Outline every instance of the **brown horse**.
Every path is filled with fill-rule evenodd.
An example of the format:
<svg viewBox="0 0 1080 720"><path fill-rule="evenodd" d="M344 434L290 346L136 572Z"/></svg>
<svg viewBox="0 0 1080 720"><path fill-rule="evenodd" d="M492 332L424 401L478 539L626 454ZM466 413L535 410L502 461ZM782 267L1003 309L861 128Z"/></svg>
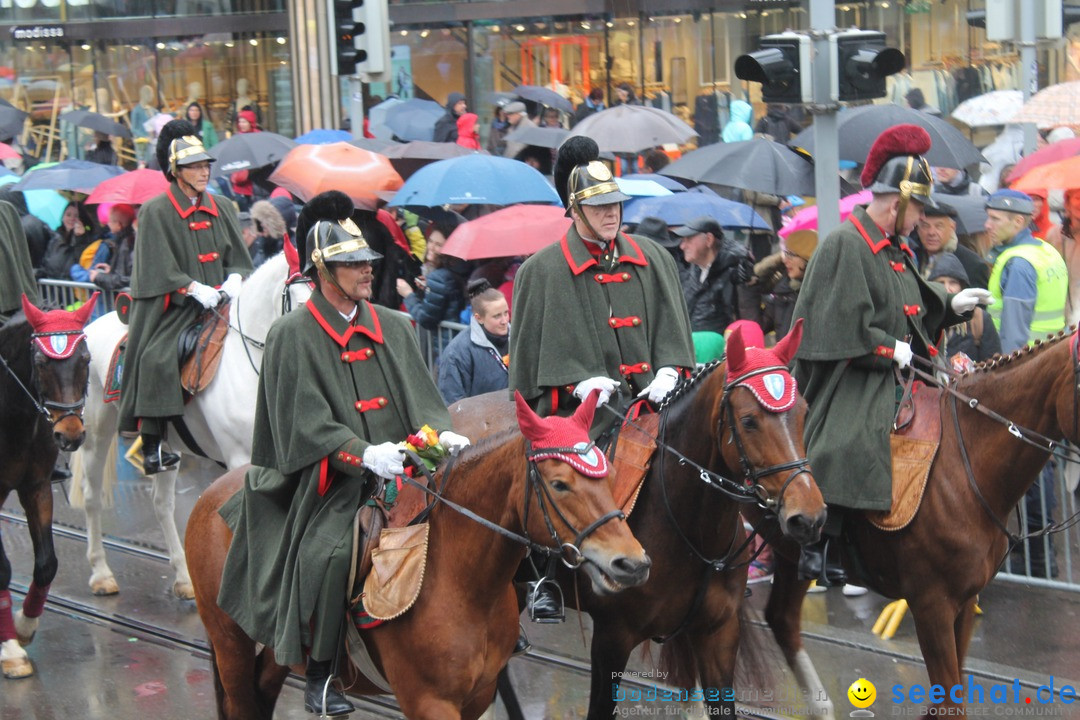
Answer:
<svg viewBox="0 0 1080 720"><path fill-rule="evenodd" d="M6 678L28 677L34 672L23 646L33 640L58 564L52 537L52 502L51 475L59 450L76 450L85 438L82 414L88 382L89 355L82 331L97 299L97 293L75 313L58 310L44 313L23 298L23 316L16 315L0 328L0 447L0 507L14 490L25 512L34 550L33 576L21 610L13 617L10 590L12 567L0 543L0 667Z"/></svg>
<svg viewBox="0 0 1080 720"><path fill-rule="evenodd" d="M661 412L659 443L628 522L655 564L647 583L615 595L602 595L585 588L576 588L572 575L560 574L564 597L593 618L589 719L611 717L621 691L615 674L625 670L631 651L645 640L664 639L661 663L670 673L666 683L683 688L703 687L705 703L722 715L734 716L733 680L740 637L739 611L744 597L748 557L739 510L763 501L777 517L784 533L797 543L816 542L825 519L825 506L806 463L802 437L806 407L786 369L801 339L801 324L771 351L744 348L740 330L729 337L726 363L709 365L674 391ZM450 408L455 427L467 432L491 432L507 413L505 396L491 394L467 399ZM770 375L786 378L784 409L766 408L767 395L760 399L752 381ZM746 481L745 485L725 479L733 477Z"/></svg>
<svg viewBox="0 0 1080 720"><path fill-rule="evenodd" d="M401 617L362 632L375 663L392 688L406 717L417 719L477 718L492 703L498 673L509 659L518 634L518 608L512 578L526 551L526 547L440 502L430 513L429 553L422 589L414 606ZM560 459L526 460L529 445L521 433L511 429L465 450L444 479L445 466L434 478L444 497L518 536L524 535L558 553L565 542L578 546L593 588L600 594L645 582L651 563L617 511L607 483L586 478ZM186 548L199 611L208 632L215 675L219 717L234 720L269 719L289 668L276 664L271 647L256 653L256 645L216 604L231 533L218 514L220 506L243 485L243 471L236 470L218 479L194 506L186 532ZM356 677L346 690L359 693L381 692L363 677ZM593 413L590 406L579 415L582 437Z"/></svg>
<svg viewBox="0 0 1080 720"><path fill-rule="evenodd" d="M1042 344L980 365L953 385L959 393L978 402L971 403L946 393L941 401L942 440L926 487L921 506L910 525L893 533L879 530L860 514L850 512L845 529L845 566L851 579L891 598L905 598L909 604L930 682L947 689L941 710L957 706L947 690L959 683L970 638L976 597L997 572L1008 550L1007 519L1038 475L1050 454L1043 438L1078 440L1077 416L1078 370L1075 349L1076 336L1062 333ZM801 605L809 584L796 580L797 547L781 548L765 617L804 689L816 694L821 688L800 639ZM1011 421L1030 442L1023 442L1011 433ZM1006 413L1009 419L978 411L975 407Z"/></svg>

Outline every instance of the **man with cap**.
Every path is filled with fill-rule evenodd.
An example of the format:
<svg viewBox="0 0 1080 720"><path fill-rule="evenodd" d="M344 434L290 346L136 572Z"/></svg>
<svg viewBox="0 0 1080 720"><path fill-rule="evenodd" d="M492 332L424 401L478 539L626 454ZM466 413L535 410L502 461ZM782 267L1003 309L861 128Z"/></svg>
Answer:
<svg viewBox="0 0 1080 720"><path fill-rule="evenodd" d="M799 565L800 577L828 585L844 583L844 572L829 552L829 541L840 534L844 509L889 510L892 500L890 433L895 413L896 381L894 366L907 369L915 355L930 359L940 352L935 342L944 328L967 319L976 305L990 300L986 290L966 289L955 295L947 294L941 285L927 283L918 273L906 240L927 206L932 206L930 166L922 155L930 149L930 137L923 128L904 124L884 131L872 146L860 179L873 195L869 205L856 207L846 221L821 241L809 262L793 316L806 319L801 343L794 373L809 407L804 432L809 459L830 511L822 542L804 549Z"/></svg>
<svg viewBox="0 0 1080 720"><path fill-rule="evenodd" d="M753 273L753 264L747 249L726 237L718 222L709 216L701 216L675 230L672 234L680 239L680 246L686 262L681 271L681 281L690 319L692 331L708 331L723 333L727 326L738 318L737 286L744 285Z"/></svg>
<svg viewBox="0 0 1080 720"><path fill-rule="evenodd" d="M535 123L528 117L526 105L520 101L515 101L505 105L504 110L509 124L507 135L519 130L523 130L530 127L537 127ZM529 146L525 143L514 141L507 141L504 152L503 157L514 159Z"/></svg>
<svg viewBox="0 0 1080 720"><path fill-rule="evenodd" d="M927 277L933 272L936 261L943 253L952 253L963 266L968 279L966 286L986 288L991 268L977 253L959 244L956 232L958 212L954 207L936 199L936 206L924 208L924 216L917 224L917 238L921 247L913 247L923 276Z"/></svg>
<svg viewBox="0 0 1080 720"><path fill-rule="evenodd" d="M607 166L600 162L598 145L590 137L570 137L559 149L555 170L556 188L574 222L561 239L525 260L516 277L513 302L514 322L510 353L510 391L518 390L539 415L569 415L593 389L601 390L599 405L609 403L621 414L637 396L659 405L673 388L681 374L695 365L689 320L674 260L667 250L645 236L621 234L622 202L630 198L620 191ZM613 425L613 415L598 410L591 434L595 440ZM554 597L546 596L542 614L539 600L533 604L535 616L562 616Z"/></svg>
<svg viewBox="0 0 1080 720"><path fill-rule="evenodd" d="M433 141L437 142L456 143L458 136L457 119L467 111L467 102L464 94L457 92L451 92L448 96L445 114L437 120L434 128Z"/></svg>
<svg viewBox="0 0 1080 720"><path fill-rule="evenodd" d="M404 471L401 443L425 424L437 429L450 427L449 415L424 363L411 323L399 314L370 302L374 261L379 259L351 218L353 203L345 194L331 190L312 199L300 213L297 230L303 272L315 283L315 290L304 307L277 319L269 331L259 379L252 457L244 488L225 504L220 512L234 534L225 568L218 603L252 639L272 647L278 664L298 664L307 656L305 706L308 711L336 715L350 713L354 707L336 688L329 686L345 620L354 514L384 480L391 481ZM454 452L469 444L465 437L443 430L439 440Z"/></svg>
<svg viewBox="0 0 1080 720"><path fill-rule="evenodd" d="M161 448L169 419L184 414L184 400L177 357L178 338L183 330L196 322L202 313L216 307L224 296L235 298L243 280L252 270L251 258L243 241L236 209L230 202L220 203L206 190L213 158L206 152L193 127L185 120L172 120L161 129L156 146L157 160L170 185L165 192L145 203L139 211L131 283L132 302L120 404L120 431L139 431L142 438L145 474L155 474L176 465L180 457Z"/></svg>

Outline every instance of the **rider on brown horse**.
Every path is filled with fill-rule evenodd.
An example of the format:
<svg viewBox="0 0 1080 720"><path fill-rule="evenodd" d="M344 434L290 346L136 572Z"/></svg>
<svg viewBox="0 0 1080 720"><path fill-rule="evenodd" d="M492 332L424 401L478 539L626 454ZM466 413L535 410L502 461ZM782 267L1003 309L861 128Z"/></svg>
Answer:
<svg viewBox="0 0 1080 720"><path fill-rule="evenodd" d="M230 202L219 203L206 191L212 158L206 151L193 128L187 121L173 120L163 127L157 143L157 158L163 173L171 183L165 192L144 204L138 215L139 230L135 243L128 339L122 382L120 430L130 432L138 427L143 441L144 471L147 475L162 472L177 464L180 457L161 448L170 417L183 415L184 403L177 352L178 340L183 330L195 323L203 312L217 306L223 293L231 298L238 295L242 281L252 270L251 258L243 242L236 210Z"/></svg>
<svg viewBox="0 0 1080 720"><path fill-rule="evenodd" d="M374 475L388 480L403 472L403 452L398 443L422 426L449 428L450 417L426 368L410 323L398 314L370 303L373 262L382 256L372 250L352 220L353 202L341 192L331 191L313 198L300 214L297 237L306 239L299 251L316 289L305 307L276 320L268 335L260 377L250 470L243 488L220 511L234 533L218 603L252 639L272 647L277 664L297 664L308 655L305 706L309 711L337 715L352 712L353 705L329 683L343 630L350 567L353 517L375 488ZM466 446L469 440L452 432L442 432L441 441L453 450Z"/></svg>
<svg viewBox="0 0 1080 720"><path fill-rule="evenodd" d="M808 455L830 512L823 542L803 548L799 569L801 579L816 579L822 585L843 584L844 572L828 548L830 538L839 535L843 509L889 510L893 500L889 433L894 422L897 384L893 367L907 368L915 355L933 359L945 328L968 319L977 303L986 305L990 295L984 290L969 287L954 295L920 277L906 239L922 215L924 206L933 206L931 168L921 155L931 149L928 132L912 125L901 125L882 132L872 147L860 179L874 195L869 205L856 207L848 219L821 242L809 263L793 316L806 319L802 343L797 354L795 377L809 405L805 433Z"/></svg>

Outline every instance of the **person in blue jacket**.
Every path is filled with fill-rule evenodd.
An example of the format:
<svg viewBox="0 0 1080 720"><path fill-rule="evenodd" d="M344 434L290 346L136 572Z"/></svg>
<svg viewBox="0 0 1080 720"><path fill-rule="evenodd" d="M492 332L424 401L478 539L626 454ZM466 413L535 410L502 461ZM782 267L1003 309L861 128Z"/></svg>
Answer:
<svg viewBox="0 0 1080 720"><path fill-rule="evenodd" d="M436 352L446 346L454 336L454 330L439 330L439 324L444 321L457 321L465 303L463 277L452 267L456 260L442 254L441 249L452 232L465 219L455 213L442 212L437 214L434 220L422 224L422 229L426 237L425 274L416 278L415 287L402 277L397 280L397 289L407 312L423 328L437 334Z"/></svg>
<svg viewBox="0 0 1080 720"><path fill-rule="evenodd" d="M454 338L442 353L438 374L438 387L447 405L466 397L507 389L508 383L510 313L506 297L499 290L492 288L487 279L480 278L470 282L468 290L472 312L469 327Z"/></svg>

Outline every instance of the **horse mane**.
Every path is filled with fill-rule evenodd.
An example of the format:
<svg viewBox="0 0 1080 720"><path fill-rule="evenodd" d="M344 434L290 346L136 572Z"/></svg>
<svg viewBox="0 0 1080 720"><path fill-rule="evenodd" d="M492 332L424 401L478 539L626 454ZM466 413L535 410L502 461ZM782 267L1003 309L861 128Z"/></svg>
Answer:
<svg viewBox="0 0 1080 720"><path fill-rule="evenodd" d="M1034 357L1040 356L1042 351L1058 344L1066 338L1071 338L1076 330L1076 326L1070 326L1054 334L1049 335L1044 339L1036 339L1033 344L1016 350L1008 354L996 354L988 360L976 363L972 369L963 375L964 379L971 378L980 373L989 373L1020 364Z"/></svg>
<svg viewBox="0 0 1080 720"><path fill-rule="evenodd" d="M490 458L489 453L509 445L512 440L522 438L520 430L515 427L501 430L491 435L478 439L476 443L470 445L462 450L454 464L453 470L473 470L478 463ZM445 470L449 461L443 461L439 467L440 476Z"/></svg>
<svg viewBox="0 0 1080 720"><path fill-rule="evenodd" d="M726 359L726 357L713 360L703 366L698 368L687 378L680 378L675 387L664 400L658 409L659 414L665 412L674 403L684 396L689 396L691 391L695 389L697 385L707 379Z"/></svg>

